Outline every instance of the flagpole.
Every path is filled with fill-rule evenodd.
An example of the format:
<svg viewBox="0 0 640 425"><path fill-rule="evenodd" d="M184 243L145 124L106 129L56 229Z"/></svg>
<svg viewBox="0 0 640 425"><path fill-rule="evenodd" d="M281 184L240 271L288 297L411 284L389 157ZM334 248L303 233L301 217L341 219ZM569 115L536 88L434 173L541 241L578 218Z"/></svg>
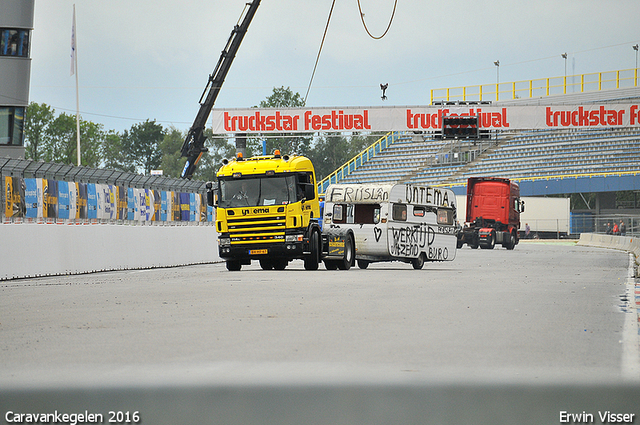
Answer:
<svg viewBox="0 0 640 425"><path fill-rule="evenodd" d="M76 123L77 145L77 165L80 166L81 164L81 156L80 133L79 108L79 86L78 71L77 62L78 64L77 55L77 49L76 26L76 20L75 3L73 6L73 16L72 39L72 71L75 75L76 89Z"/></svg>

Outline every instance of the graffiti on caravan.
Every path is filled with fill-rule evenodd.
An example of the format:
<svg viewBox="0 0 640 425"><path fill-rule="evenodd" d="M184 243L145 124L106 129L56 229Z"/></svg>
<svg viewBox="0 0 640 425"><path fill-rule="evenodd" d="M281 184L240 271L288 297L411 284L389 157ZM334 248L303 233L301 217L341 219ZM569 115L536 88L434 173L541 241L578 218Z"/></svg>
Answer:
<svg viewBox="0 0 640 425"><path fill-rule="evenodd" d="M341 202L353 203L354 202L384 202L389 200L389 195L388 188L378 186L356 185L350 185L348 186L339 186L333 187L327 197L327 201L340 203Z"/></svg>
<svg viewBox="0 0 640 425"><path fill-rule="evenodd" d="M411 204L429 204L443 207L447 207L451 206L448 193L446 190L441 190L437 188L421 186L406 185L405 194L406 203Z"/></svg>
<svg viewBox="0 0 640 425"><path fill-rule="evenodd" d="M417 257L422 250L427 246L431 246L434 242L436 233L433 227L423 224L420 225L408 226L398 228L392 227L389 230L392 237L389 240L390 255L402 257Z"/></svg>

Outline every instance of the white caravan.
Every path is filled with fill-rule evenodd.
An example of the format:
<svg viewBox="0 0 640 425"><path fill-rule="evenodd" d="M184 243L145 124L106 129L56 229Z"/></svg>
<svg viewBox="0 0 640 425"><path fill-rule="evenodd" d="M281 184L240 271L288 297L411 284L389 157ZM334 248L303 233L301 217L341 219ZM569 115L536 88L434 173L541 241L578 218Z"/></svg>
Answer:
<svg viewBox="0 0 640 425"><path fill-rule="evenodd" d="M457 237L455 228L457 217L456 198L452 190L408 184L333 184L328 187L325 194L323 227L346 227L352 229L356 242L356 259L359 267L365 270L371 262L390 261L401 261L411 263L415 269L421 269L426 261L450 261L455 258Z"/></svg>

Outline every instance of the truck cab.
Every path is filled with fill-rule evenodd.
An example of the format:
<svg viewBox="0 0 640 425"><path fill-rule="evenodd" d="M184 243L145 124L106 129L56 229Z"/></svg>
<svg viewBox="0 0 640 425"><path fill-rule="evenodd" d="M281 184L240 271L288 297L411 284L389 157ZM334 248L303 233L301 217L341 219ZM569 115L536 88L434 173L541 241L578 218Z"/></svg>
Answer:
<svg viewBox="0 0 640 425"><path fill-rule="evenodd" d="M230 161L225 160L217 175L216 228L219 234L219 254L226 262L228 270L237 271L254 260L258 260L263 269L284 269L293 259L303 259L306 270L316 270L320 261L324 260L325 264L346 263L351 264L352 258L344 258L355 251L353 240L348 240L348 235L325 234L319 229L320 209L313 163L304 156L286 156L277 151L272 155L259 156L245 159L240 155ZM328 252L329 245L343 247Z"/></svg>
<svg viewBox="0 0 640 425"><path fill-rule="evenodd" d="M520 213L524 211L524 203L520 197L519 185L515 182L505 178L489 177L473 177L468 179L467 188L466 222L458 238L458 248L466 243L472 248L493 249L496 244L501 244L508 249L514 249L519 242L518 231L520 224Z"/></svg>

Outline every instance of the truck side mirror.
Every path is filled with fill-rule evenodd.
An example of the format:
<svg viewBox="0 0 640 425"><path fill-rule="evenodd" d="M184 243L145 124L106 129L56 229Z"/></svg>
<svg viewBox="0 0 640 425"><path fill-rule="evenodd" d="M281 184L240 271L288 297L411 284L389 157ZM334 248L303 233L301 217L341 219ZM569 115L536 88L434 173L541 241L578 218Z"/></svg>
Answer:
<svg viewBox="0 0 640 425"><path fill-rule="evenodd" d="M522 201L520 203L520 211L521 213L525 211L525 203L526 202Z"/></svg>
<svg viewBox="0 0 640 425"><path fill-rule="evenodd" d="M215 201L216 201L215 196L215 194L213 188L213 184L209 182L209 183L206 184L207 196L207 204L212 207L216 206Z"/></svg>
<svg viewBox="0 0 640 425"><path fill-rule="evenodd" d="M305 188L304 186L305 191L304 193L307 201L315 199L315 189L313 184L305 184Z"/></svg>

